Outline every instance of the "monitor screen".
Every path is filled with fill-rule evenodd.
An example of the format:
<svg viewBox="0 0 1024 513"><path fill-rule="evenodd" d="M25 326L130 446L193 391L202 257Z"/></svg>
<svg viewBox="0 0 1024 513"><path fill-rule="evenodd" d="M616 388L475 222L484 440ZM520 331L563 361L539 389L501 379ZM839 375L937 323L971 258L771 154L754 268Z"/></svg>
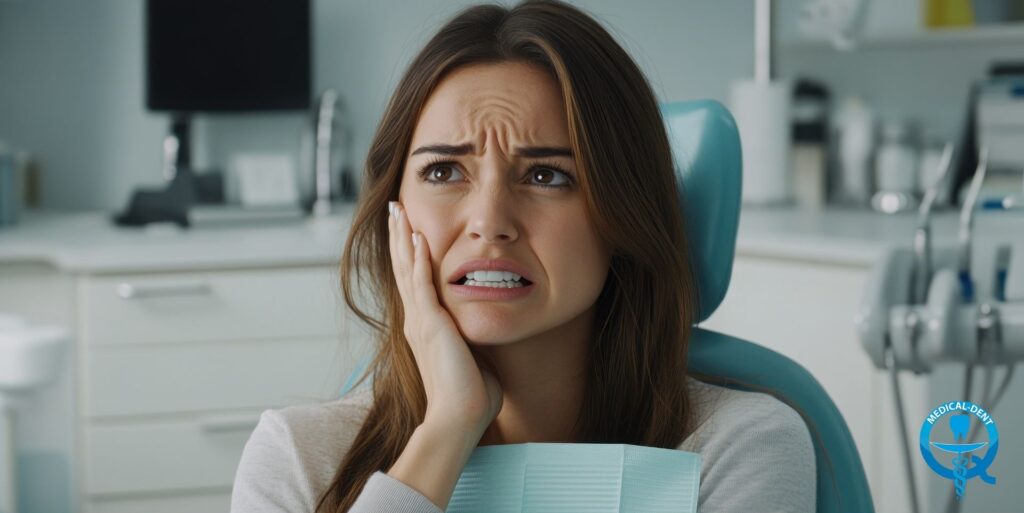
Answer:
<svg viewBox="0 0 1024 513"><path fill-rule="evenodd" d="M305 109L310 105L311 74L310 29L310 0L148 0L146 13L147 79L146 103L149 109L159 111L239 111Z"/></svg>

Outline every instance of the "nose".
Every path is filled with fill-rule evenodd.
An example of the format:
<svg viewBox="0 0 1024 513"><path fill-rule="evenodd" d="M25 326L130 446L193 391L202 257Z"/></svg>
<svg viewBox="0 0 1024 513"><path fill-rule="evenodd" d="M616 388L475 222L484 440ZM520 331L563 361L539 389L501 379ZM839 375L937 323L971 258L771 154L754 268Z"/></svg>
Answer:
<svg viewBox="0 0 1024 513"><path fill-rule="evenodd" d="M472 200L465 202L467 210L467 235L473 240L482 240L488 242L509 243L518 239L516 203L510 184L506 180L507 170L503 169L497 173L488 173L484 171L484 175L493 178L484 182L471 193Z"/></svg>

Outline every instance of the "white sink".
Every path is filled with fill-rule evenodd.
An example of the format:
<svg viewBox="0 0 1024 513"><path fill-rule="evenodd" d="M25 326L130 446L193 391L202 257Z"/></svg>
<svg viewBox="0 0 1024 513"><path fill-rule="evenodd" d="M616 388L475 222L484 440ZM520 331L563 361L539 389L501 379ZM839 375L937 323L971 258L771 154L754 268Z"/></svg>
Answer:
<svg viewBox="0 0 1024 513"><path fill-rule="evenodd" d="M5 322L0 328L0 402L5 395L29 391L34 388L47 384L57 376L63 350L69 340L69 334L65 328L45 326L30 326L23 323Z"/></svg>
<svg viewBox="0 0 1024 513"><path fill-rule="evenodd" d="M14 415L18 401L26 400L34 389L47 384L57 376L61 365L61 355L70 337L68 331L64 328L45 326L30 326L18 317L0 313L0 422L0 482L0 511L7 512L17 511L16 480L14 430Z"/></svg>

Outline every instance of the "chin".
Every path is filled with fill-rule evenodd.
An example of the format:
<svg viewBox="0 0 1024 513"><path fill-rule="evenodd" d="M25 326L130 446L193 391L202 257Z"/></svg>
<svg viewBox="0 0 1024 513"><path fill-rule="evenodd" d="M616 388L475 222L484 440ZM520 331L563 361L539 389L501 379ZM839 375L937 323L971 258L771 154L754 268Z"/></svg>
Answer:
<svg viewBox="0 0 1024 513"><path fill-rule="evenodd" d="M480 329L462 329L466 342L472 345L483 346L494 346L510 344L523 339L523 336L518 332L501 329L489 329L484 328Z"/></svg>
<svg viewBox="0 0 1024 513"><path fill-rule="evenodd" d="M482 346L492 346L508 344L521 340L526 337L526 330L523 326L511 321L501 322L495 322L479 316L464 322L456 319L456 323L468 344Z"/></svg>
<svg viewBox="0 0 1024 513"><path fill-rule="evenodd" d="M465 340L470 346L490 347L506 345L511 344L517 340L510 340L487 338L477 339L479 338L471 338L467 337Z"/></svg>

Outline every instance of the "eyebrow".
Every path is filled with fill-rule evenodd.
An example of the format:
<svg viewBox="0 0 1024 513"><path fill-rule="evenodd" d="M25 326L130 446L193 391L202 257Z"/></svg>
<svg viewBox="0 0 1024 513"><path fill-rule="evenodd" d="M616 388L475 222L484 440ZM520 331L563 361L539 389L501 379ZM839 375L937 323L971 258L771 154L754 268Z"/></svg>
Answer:
<svg viewBox="0 0 1024 513"><path fill-rule="evenodd" d="M539 158L557 156L574 157L571 149L563 147L518 147L513 155L531 158ZM415 155L423 153L434 153L449 156L457 156L469 154L473 149L472 144L467 143L460 145L434 144L423 146L413 151L410 155Z"/></svg>

